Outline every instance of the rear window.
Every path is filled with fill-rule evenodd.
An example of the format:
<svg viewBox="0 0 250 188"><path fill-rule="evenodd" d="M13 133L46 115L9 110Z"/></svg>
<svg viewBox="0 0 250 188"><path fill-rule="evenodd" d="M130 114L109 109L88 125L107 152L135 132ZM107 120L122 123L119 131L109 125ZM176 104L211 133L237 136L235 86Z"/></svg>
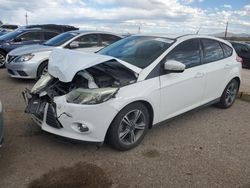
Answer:
<svg viewBox="0 0 250 188"><path fill-rule="evenodd" d="M58 35L58 33L54 32L45 32L44 35L44 39L47 40L48 40Z"/></svg>
<svg viewBox="0 0 250 188"><path fill-rule="evenodd" d="M224 55L223 50L220 45L218 41L213 40L209 39L202 39L202 42L204 50L204 63L207 63L216 61L224 58Z"/></svg>
<svg viewBox="0 0 250 188"><path fill-rule="evenodd" d="M230 57L232 55L233 51L233 49L227 45L223 43L221 43L221 45L224 51L225 58Z"/></svg>

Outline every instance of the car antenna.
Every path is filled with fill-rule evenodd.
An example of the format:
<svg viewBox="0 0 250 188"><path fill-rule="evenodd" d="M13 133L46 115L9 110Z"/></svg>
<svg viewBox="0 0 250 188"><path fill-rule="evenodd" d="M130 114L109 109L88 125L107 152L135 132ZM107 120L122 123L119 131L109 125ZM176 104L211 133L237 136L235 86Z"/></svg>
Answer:
<svg viewBox="0 0 250 188"><path fill-rule="evenodd" d="M201 26L200 26L196 33L196 35L198 35L201 29Z"/></svg>

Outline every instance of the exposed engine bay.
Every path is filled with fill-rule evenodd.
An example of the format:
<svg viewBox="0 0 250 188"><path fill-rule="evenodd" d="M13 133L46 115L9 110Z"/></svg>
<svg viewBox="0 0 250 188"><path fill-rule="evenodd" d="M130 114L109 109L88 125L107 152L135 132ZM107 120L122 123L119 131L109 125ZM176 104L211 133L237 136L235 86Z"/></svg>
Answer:
<svg viewBox="0 0 250 188"><path fill-rule="evenodd" d="M108 100L116 94L119 88L136 82L137 78L137 74L132 71L116 61L112 59L112 61L105 62L80 71L75 75L72 81L66 83L61 81L57 78L55 78L49 74L42 76L34 86L31 91L27 90L23 93L25 99L28 104L25 111L27 113L33 114L41 118L46 103L52 104L54 97L66 95L67 101L71 103L82 104L97 104Z"/></svg>
<svg viewBox="0 0 250 188"><path fill-rule="evenodd" d="M61 96L66 94L73 90L78 88L91 89L99 88L112 87L119 88L136 82L136 75L130 70L115 61L111 61L91 67L85 70L79 71L75 76L72 81L67 83L63 82L56 78L51 77L47 85L40 89L41 90L35 88L30 92L33 94L40 94L44 95L43 92L46 92L48 96L52 99L56 96Z"/></svg>

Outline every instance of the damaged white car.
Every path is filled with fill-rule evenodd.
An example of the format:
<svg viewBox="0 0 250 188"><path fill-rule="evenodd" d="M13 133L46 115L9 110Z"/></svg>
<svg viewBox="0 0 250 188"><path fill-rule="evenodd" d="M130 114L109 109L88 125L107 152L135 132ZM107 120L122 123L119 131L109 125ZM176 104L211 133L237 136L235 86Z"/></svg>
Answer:
<svg viewBox="0 0 250 188"><path fill-rule="evenodd" d="M205 104L217 103L220 107L227 108L233 104L240 84L240 75L241 67L236 54L231 45L226 41L210 37L194 35L178 36L154 36L136 35L121 40L101 50L96 54L90 54L62 49L53 51L49 61L48 74L42 77L35 85L31 91L27 90L23 93L27 102L26 113L30 113L35 121L46 131L61 136L78 140L102 143L106 138L115 149L126 150L133 148L141 142L149 128L158 123Z"/></svg>

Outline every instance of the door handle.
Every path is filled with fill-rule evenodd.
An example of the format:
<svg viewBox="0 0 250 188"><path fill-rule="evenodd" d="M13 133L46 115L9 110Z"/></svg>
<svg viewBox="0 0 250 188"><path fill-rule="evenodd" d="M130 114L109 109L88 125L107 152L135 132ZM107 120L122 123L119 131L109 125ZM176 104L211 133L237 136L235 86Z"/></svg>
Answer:
<svg viewBox="0 0 250 188"><path fill-rule="evenodd" d="M205 74L206 73L198 72L195 76L195 78L200 78L204 76Z"/></svg>

